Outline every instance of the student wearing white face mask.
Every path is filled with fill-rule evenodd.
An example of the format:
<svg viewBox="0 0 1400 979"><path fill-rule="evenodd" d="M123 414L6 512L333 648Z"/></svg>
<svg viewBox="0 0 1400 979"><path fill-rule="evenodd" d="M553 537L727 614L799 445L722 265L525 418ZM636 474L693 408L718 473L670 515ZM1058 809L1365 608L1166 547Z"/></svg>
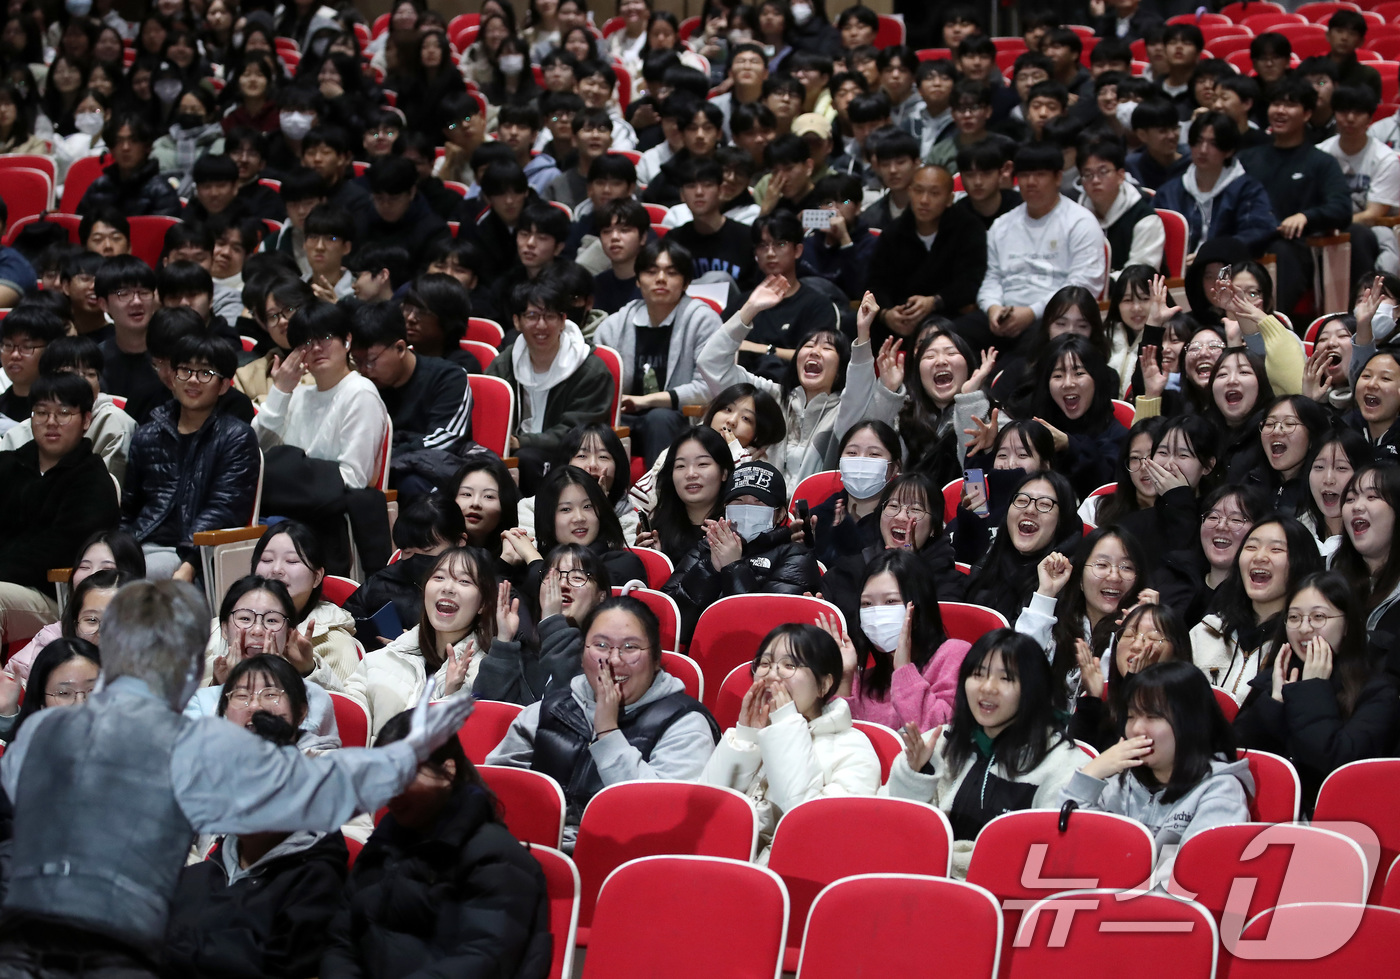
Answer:
<svg viewBox="0 0 1400 979"><path fill-rule="evenodd" d="M900 473L901 447L898 434L882 420L868 420L857 424L844 434L839 447L838 465L843 489L812 509L809 519L813 534L815 557L829 567L839 559L860 552L879 541L878 500L888 482Z"/></svg>
<svg viewBox="0 0 1400 979"><path fill-rule="evenodd" d="M56 170L56 193L61 195L64 181L69 168L78 158L106 153L107 147L103 137L103 131L110 114L108 98L100 93L89 90L81 93L75 108L74 120L77 131L71 135L55 138L54 155Z"/></svg>
<svg viewBox="0 0 1400 979"><path fill-rule="evenodd" d="M773 466L762 462L751 462L736 467L722 495L726 517L705 524L705 537L682 558L664 590L676 600L682 615L682 641L688 641L701 612L723 596L760 593L802 594L819 590L820 576L815 557L804 543L794 542L792 528L787 525L786 503L788 498L782 474Z"/></svg>
<svg viewBox="0 0 1400 979"><path fill-rule="evenodd" d="M942 624L934 580L914 552L888 548L871 561L859 598L859 627L844 637L835 622L819 622L841 645L845 667L840 692L848 700L853 717L898 729L911 724L925 731L952 719L959 670L970 643L947 638Z"/></svg>

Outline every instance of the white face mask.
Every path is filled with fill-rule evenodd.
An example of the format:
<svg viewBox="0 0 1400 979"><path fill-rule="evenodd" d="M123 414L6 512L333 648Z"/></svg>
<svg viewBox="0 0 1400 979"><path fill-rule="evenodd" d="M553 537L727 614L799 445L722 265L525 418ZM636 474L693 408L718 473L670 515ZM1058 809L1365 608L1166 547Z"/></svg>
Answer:
<svg viewBox="0 0 1400 979"><path fill-rule="evenodd" d="M889 466L888 460L863 457L841 457L839 467L844 488L851 497L858 500L866 500L877 496L886 485Z"/></svg>
<svg viewBox="0 0 1400 979"><path fill-rule="evenodd" d="M65 8L69 14L75 17L86 17L92 8L92 0L66 0Z"/></svg>
<svg viewBox="0 0 1400 979"><path fill-rule="evenodd" d="M524 56L517 54L508 54L500 57L499 62L499 66L502 72L507 75L518 75L523 71L524 65Z"/></svg>
<svg viewBox="0 0 1400 979"><path fill-rule="evenodd" d="M812 8L809 4L793 4L790 9L796 25L803 25L809 21L813 13Z"/></svg>
<svg viewBox="0 0 1400 979"><path fill-rule="evenodd" d="M770 507L740 504L731 504L726 507L726 517L733 523L736 533L747 542L772 529L775 521L774 509Z"/></svg>
<svg viewBox="0 0 1400 979"><path fill-rule="evenodd" d="M891 653L896 650L904 625L907 614L906 606L902 604L891 604L860 608L860 624L862 630L873 645L884 652Z"/></svg>
<svg viewBox="0 0 1400 979"><path fill-rule="evenodd" d="M314 118L312 113L289 111L280 113L279 119L280 128L284 135L291 139L296 140L304 138L310 131Z"/></svg>
<svg viewBox="0 0 1400 979"><path fill-rule="evenodd" d="M82 112L75 114L75 127L81 133L91 136L101 132L104 125L104 117L102 112Z"/></svg>
<svg viewBox="0 0 1400 979"><path fill-rule="evenodd" d="M1396 304L1382 301L1378 306L1372 322L1373 331L1377 334L1378 338L1383 338L1394 329Z"/></svg>

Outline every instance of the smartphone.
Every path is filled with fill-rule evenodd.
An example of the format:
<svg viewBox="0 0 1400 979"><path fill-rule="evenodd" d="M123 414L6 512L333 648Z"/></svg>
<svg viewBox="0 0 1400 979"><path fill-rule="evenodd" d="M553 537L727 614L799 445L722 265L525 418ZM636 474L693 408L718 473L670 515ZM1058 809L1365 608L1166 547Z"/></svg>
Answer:
<svg viewBox="0 0 1400 979"><path fill-rule="evenodd" d="M652 531L652 526L648 515L644 510L637 509L638 525L638 529L639 533L646 533Z"/></svg>
<svg viewBox="0 0 1400 979"><path fill-rule="evenodd" d="M1232 266L1227 264L1221 267L1216 276L1217 282L1220 286L1224 286L1229 285L1232 281L1234 272Z"/></svg>
<svg viewBox="0 0 1400 979"><path fill-rule="evenodd" d="M802 499L795 502L792 509L798 520L804 527L807 525L809 514L809 505L807 500Z"/></svg>
<svg viewBox="0 0 1400 979"><path fill-rule="evenodd" d="M980 503L971 511L979 516L988 516L990 512L988 498L988 488L986 478L982 468L966 469L964 476L965 486L980 491Z"/></svg>
<svg viewBox="0 0 1400 979"><path fill-rule="evenodd" d="M831 223L831 219L834 212L826 209L805 209L800 212L800 217L803 229L808 231L817 230L829 230Z"/></svg>

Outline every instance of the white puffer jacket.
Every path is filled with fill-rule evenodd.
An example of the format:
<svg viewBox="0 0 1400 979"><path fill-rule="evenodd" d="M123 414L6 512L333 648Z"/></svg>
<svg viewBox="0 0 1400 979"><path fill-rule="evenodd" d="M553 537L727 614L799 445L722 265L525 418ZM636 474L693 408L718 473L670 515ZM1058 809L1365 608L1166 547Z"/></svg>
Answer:
<svg viewBox="0 0 1400 979"><path fill-rule="evenodd" d="M1223 622L1217 614L1207 614L1190 632L1192 660L1206 675L1214 687L1224 690L1238 703L1242 703L1250 691L1250 684L1257 674L1262 660L1268 657L1273 643L1267 642L1257 649L1243 649L1235 637L1223 635Z"/></svg>
<svg viewBox="0 0 1400 979"><path fill-rule="evenodd" d="M807 721L790 702L772 713L769 726L759 729L738 725L725 733L708 761L700 781L735 789L746 794L755 805L759 820L759 863L766 863L776 825L783 814L802 802L825 796L874 795L879 791L881 779L880 762L868 738L854 727L848 703L839 697L830 702L815 720Z"/></svg>
<svg viewBox="0 0 1400 979"><path fill-rule="evenodd" d="M415 626L384 647L367 654L357 669L345 682L345 693L364 706L369 713L372 733L376 734L389 719L401 712L417 705L429 680L419 642L419 627ZM477 643L469 664L463 686L470 690L485 650ZM446 662L433 674L434 696L442 696L447 666ZM465 654L474 640L470 635L453 646L455 654Z"/></svg>

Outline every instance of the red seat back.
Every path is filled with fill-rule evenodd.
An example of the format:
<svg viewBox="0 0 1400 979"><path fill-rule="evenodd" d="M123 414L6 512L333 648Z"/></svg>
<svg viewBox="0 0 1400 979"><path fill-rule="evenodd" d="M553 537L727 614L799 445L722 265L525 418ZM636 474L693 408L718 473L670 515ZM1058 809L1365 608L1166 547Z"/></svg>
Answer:
<svg viewBox="0 0 1400 979"><path fill-rule="evenodd" d="M166 232L172 226L179 223L180 219L161 215L132 216L128 219L131 231L131 253L153 268L158 268Z"/></svg>
<svg viewBox="0 0 1400 979"><path fill-rule="evenodd" d="M683 682L685 694L696 700L703 700L703 676L697 664L686 655L664 649L661 654L661 667L668 673Z"/></svg>
<svg viewBox="0 0 1400 979"><path fill-rule="evenodd" d="M343 606L345 601L360 587L358 583L349 578L335 575L325 575L322 584L322 592L324 599L338 606Z"/></svg>
<svg viewBox="0 0 1400 979"><path fill-rule="evenodd" d="M37 216L50 209L53 186L52 178L40 170L22 167L7 167L0 174L0 197L5 201L10 221Z"/></svg>
<svg viewBox="0 0 1400 979"><path fill-rule="evenodd" d="M473 399L472 416L474 440L503 458L509 455L509 441L514 425L515 395L509 384L502 378L484 375L469 375L468 380Z"/></svg>
<svg viewBox="0 0 1400 979"><path fill-rule="evenodd" d="M1394 951L1400 944L1400 912L1389 908L1333 903L1291 903L1265 911L1248 923L1242 937L1246 942L1257 942L1271 950L1269 957L1256 959L1234 958L1230 970L1230 979L1357 979L1392 975ZM1335 950L1319 956L1327 947Z"/></svg>
<svg viewBox="0 0 1400 979"><path fill-rule="evenodd" d="M743 696L753 684L752 665L751 661L737 665L724 677L719 690L711 695L712 705L711 712L721 730L725 731L737 725Z"/></svg>
<svg viewBox="0 0 1400 979"><path fill-rule="evenodd" d="M663 588L674 572L674 565L664 552L652 548L631 547L627 549L640 559L646 572L648 588L659 591Z"/></svg>
<svg viewBox="0 0 1400 979"><path fill-rule="evenodd" d="M938 602L939 610L943 623L945 633L948 637L974 643L986 633L1001 628L1007 628L1009 624L1005 617L995 610L975 604L955 602Z"/></svg>
<svg viewBox="0 0 1400 979"><path fill-rule="evenodd" d="M728 788L689 782L650 780L619 783L605 787L589 801L581 819L573 855L583 881L578 944L589 945L588 933L601 886L611 872L631 859L660 854L683 854L724 857L746 861L752 859L757 836L757 816L747 797Z"/></svg>
<svg viewBox="0 0 1400 979"><path fill-rule="evenodd" d="M1380 868L1389 868L1400 852L1400 759L1367 759L1343 765L1328 776L1320 789L1313 817L1314 824L1329 821L1354 821L1369 827L1378 837L1381 845ZM1372 898L1377 900L1384 885L1383 874L1377 873L1372 889Z"/></svg>
<svg viewBox="0 0 1400 979"><path fill-rule="evenodd" d="M634 589L629 594L645 604L656 614L659 623L661 643L664 651L677 651L680 627L679 608L670 596L659 590L650 588ZM619 596L622 592L622 585L612 587L612 593ZM687 661L694 663L686 657Z"/></svg>
<svg viewBox="0 0 1400 979"><path fill-rule="evenodd" d="M60 209L63 213L76 214L80 203L89 186L101 173L104 168L112 163L112 157L105 153L99 156L83 157L73 162L66 173Z"/></svg>
<svg viewBox="0 0 1400 979"><path fill-rule="evenodd" d="M600 344L594 347L594 353L604 362L613 378L613 395L609 413L609 424L615 426L619 425L620 411L620 402L623 380L623 366L620 354L613 348Z"/></svg>
<svg viewBox="0 0 1400 979"><path fill-rule="evenodd" d="M943 878L949 874L953 836L947 817L933 805L896 798L844 796L819 798L797 805L781 817L769 853L768 867L784 879L792 905L784 967L786 971L795 970L808 911L824 887L846 876L868 873L914 873Z"/></svg>
<svg viewBox="0 0 1400 979"><path fill-rule="evenodd" d="M831 470L813 474L800 481L792 493L790 504L795 505L798 500L805 500L810 508L815 508L844 489L839 470Z"/></svg>
<svg viewBox="0 0 1400 979"><path fill-rule="evenodd" d="M1176 211L1157 208L1156 212L1163 222L1165 234L1164 254L1168 277L1178 277L1184 274L1185 262L1188 251L1189 228L1185 217Z"/></svg>
<svg viewBox="0 0 1400 979"><path fill-rule="evenodd" d="M499 323L492 319L481 317L470 317L468 321L465 338L489 344L494 348L499 349L504 337L504 329Z"/></svg>
<svg viewBox="0 0 1400 979"><path fill-rule="evenodd" d="M724 597L704 610L697 623L687 652L704 671L707 700L713 700L725 678L735 666L751 661L764 637L777 625L790 622L814 624L818 615L835 616L846 629L844 617L836 606L820 599L803 596L775 594L748 594Z"/></svg>
<svg viewBox="0 0 1400 979"><path fill-rule="evenodd" d="M887 781L894 760L905 751L904 743L898 733L882 724L870 721L854 720L852 725L868 738L880 761L882 784Z"/></svg>
<svg viewBox="0 0 1400 979"><path fill-rule="evenodd" d="M509 831L520 842L558 848L562 839L566 803L561 787L549 775L531 770L482 764L475 767L497 800L502 820Z"/></svg>
<svg viewBox="0 0 1400 979"><path fill-rule="evenodd" d="M336 692L330 692L338 732L342 746L359 748L368 747L370 743L370 726L369 717L364 707L347 695Z"/></svg>
<svg viewBox="0 0 1400 979"><path fill-rule="evenodd" d="M1251 820L1268 823L1289 822L1298 819L1301 800L1301 784L1297 772L1287 759L1264 751L1251 749L1238 751L1238 757L1248 761L1251 775L1255 783L1255 792L1250 801Z"/></svg>
<svg viewBox="0 0 1400 979"><path fill-rule="evenodd" d="M551 971L548 979L564 979L571 976L574 950L574 939L577 922L580 883L577 869L570 858L558 849L539 845L531 845L529 851L539 863L545 876L550 912L550 932L553 939Z"/></svg>
<svg viewBox="0 0 1400 979"><path fill-rule="evenodd" d="M457 734L467 758L475 765L483 765L490 752L501 743L515 718L523 708L517 704L486 700L476 700L474 710Z"/></svg>

